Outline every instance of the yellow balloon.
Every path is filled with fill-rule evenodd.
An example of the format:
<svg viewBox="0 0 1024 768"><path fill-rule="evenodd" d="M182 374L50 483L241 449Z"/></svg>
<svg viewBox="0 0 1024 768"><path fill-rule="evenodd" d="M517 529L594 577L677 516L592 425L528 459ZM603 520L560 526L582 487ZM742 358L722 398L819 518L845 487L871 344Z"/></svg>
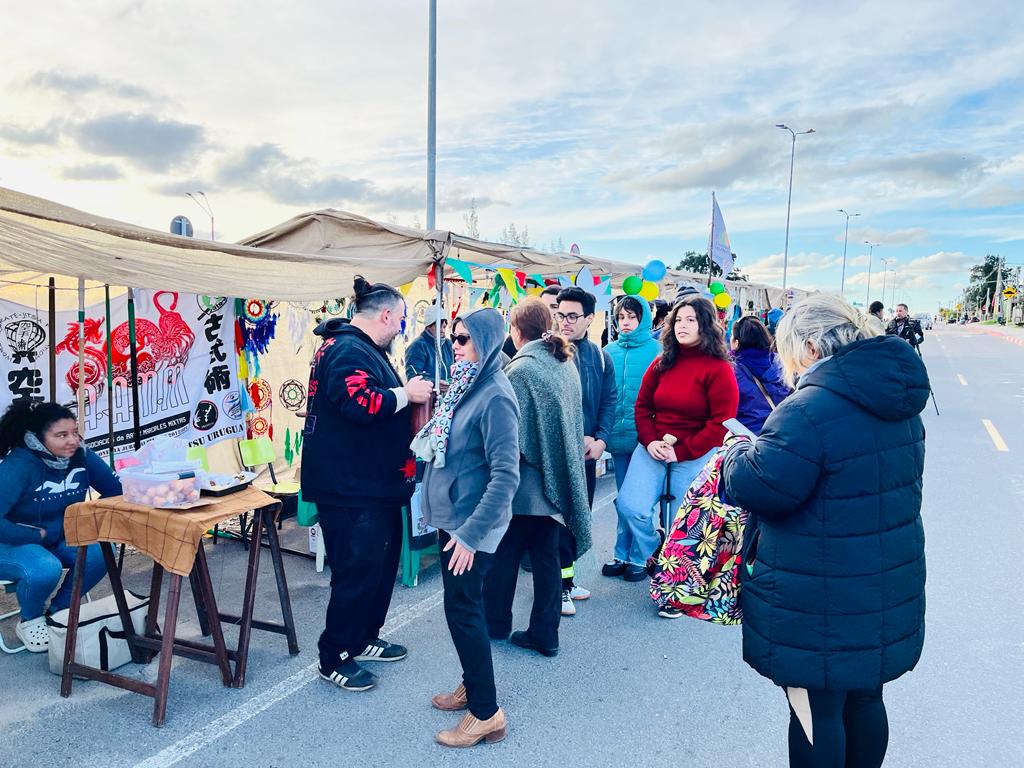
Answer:
<svg viewBox="0 0 1024 768"><path fill-rule="evenodd" d="M713 301L716 306L721 309L725 309L731 304L732 300L730 296L726 293L720 293L715 295Z"/></svg>
<svg viewBox="0 0 1024 768"><path fill-rule="evenodd" d="M659 291L657 284L649 281L644 281L638 295L648 301L652 301L658 297Z"/></svg>

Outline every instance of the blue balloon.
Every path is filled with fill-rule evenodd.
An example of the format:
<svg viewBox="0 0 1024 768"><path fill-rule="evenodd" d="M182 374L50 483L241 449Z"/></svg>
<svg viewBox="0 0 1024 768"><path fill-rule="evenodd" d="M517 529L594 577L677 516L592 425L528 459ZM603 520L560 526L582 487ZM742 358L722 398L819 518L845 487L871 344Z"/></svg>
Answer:
<svg viewBox="0 0 1024 768"><path fill-rule="evenodd" d="M667 268L662 261L656 259L649 262L643 269L642 274L643 279L652 282L657 282L664 278L667 272Z"/></svg>

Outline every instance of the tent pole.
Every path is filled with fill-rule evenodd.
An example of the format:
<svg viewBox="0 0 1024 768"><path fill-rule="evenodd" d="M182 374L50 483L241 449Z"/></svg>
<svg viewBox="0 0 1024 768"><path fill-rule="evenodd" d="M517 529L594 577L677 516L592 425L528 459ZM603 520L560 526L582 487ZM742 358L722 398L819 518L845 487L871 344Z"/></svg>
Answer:
<svg viewBox="0 0 1024 768"><path fill-rule="evenodd" d="M711 231L708 248L708 286L710 286L712 281L713 266L712 256L714 240L714 223L715 219L714 212L715 195L713 191L712 196L712 208ZM725 276L723 275L723 281Z"/></svg>
<svg viewBox="0 0 1024 768"><path fill-rule="evenodd" d="M436 186L436 0L429 0L428 45L428 104L427 127L427 197L426 226L427 230L435 230Z"/></svg>
<svg viewBox="0 0 1024 768"><path fill-rule="evenodd" d="M435 364L434 387L435 393L440 394L440 384L441 378L440 374L442 341L441 336L443 332L441 320L440 322L439 318L435 325ZM441 316L443 309L443 269L442 262L440 261L434 263L435 276L436 300L438 317Z"/></svg>
<svg viewBox="0 0 1024 768"><path fill-rule="evenodd" d="M114 447L114 407L113 384L111 316L110 289L109 284L105 284L105 309L107 384L108 426L108 460L111 470L115 470Z"/></svg>
<svg viewBox="0 0 1024 768"><path fill-rule="evenodd" d="M140 411L139 400L139 381L136 326L134 288L128 288L128 313L129 335L130 367L132 402L132 421L134 450L138 450L141 446Z"/></svg>
<svg viewBox="0 0 1024 768"><path fill-rule="evenodd" d="M56 349L56 296L55 279L51 276L48 281L48 315L49 367L50 373L49 390L51 402L57 402L56 386L57 382Z"/></svg>
<svg viewBox="0 0 1024 768"><path fill-rule="evenodd" d="M84 440L85 434L85 301L85 279L81 277L78 280L78 382L77 392L78 424L79 433Z"/></svg>

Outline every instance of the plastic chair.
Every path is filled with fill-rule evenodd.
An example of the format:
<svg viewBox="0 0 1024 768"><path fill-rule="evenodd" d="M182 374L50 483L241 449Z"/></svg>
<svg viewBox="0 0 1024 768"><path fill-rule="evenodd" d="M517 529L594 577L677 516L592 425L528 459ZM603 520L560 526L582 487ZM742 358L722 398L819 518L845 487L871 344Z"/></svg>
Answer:
<svg viewBox="0 0 1024 768"><path fill-rule="evenodd" d="M186 459L190 461L200 461L201 467L204 471L209 472L210 468L207 448L204 446L192 446L187 449L186 455Z"/></svg>
<svg viewBox="0 0 1024 768"><path fill-rule="evenodd" d="M325 548L322 531L318 521L319 517L317 508L315 503L304 501L300 490L297 506L296 523L300 526L311 528L311 537L315 537L315 559L317 572L322 572L324 568L325 554Z"/></svg>
<svg viewBox="0 0 1024 768"><path fill-rule="evenodd" d="M298 494L300 490L300 484L295 482L287 482L283 483L278 481L273 465L277 457L272 442L268 436L251 439L241 440L238 445L243 465L252 468L267 465L273 485L265 487L260 485L260 489L274 496L289 496Z"/></svg>

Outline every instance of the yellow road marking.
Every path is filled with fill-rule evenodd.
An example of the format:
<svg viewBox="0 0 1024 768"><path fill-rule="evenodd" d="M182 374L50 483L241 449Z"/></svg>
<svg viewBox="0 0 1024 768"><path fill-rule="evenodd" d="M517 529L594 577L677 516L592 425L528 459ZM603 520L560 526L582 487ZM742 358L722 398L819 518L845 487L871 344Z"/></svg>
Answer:
<svg viewBox="0 0 1024 768"><path fill-rule="evenodd" d="M957 374L958 379L961 384L961 385L966 386L968 385L966 380L964 376L961 374Z"/></svg>
<svg viewBox="0 0 1024 768"><path fill-rule="evenodd" d="M995 446L996 450L1002 452L1008 452L1009 448L992 422L987 419L983 419L982 422Z"/></svg>

